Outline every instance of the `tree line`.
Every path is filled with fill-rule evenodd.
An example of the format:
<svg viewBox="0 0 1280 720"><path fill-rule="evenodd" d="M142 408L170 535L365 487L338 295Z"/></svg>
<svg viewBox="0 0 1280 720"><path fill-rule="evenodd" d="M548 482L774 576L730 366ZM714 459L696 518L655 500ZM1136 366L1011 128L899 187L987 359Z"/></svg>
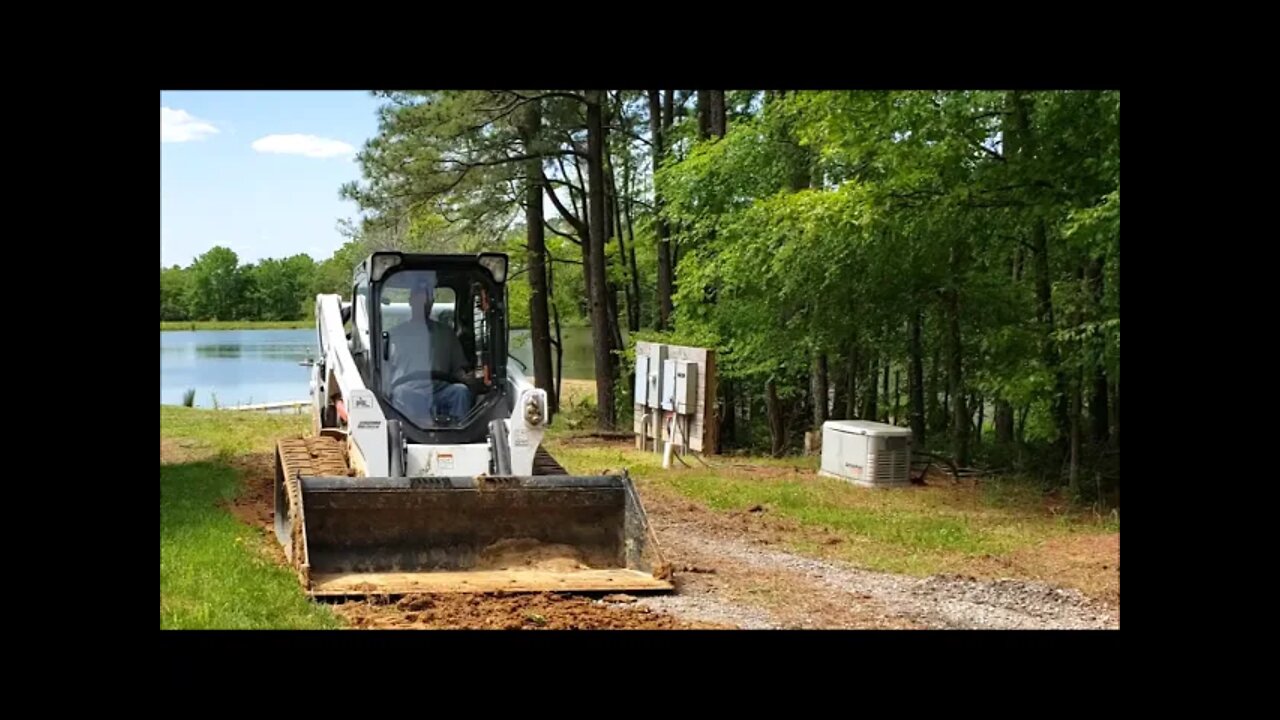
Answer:
<svg viewBox="0 0 1280 720"><path fill-rule="evenodd" d="M308 316L322 275L313 259L304 254L281 259L266 259L256 263L241 264L235 251L218 245L198 257L187 268L176 265L160 270L160 321L213 320L268 321L297 320Z"/></svg>
<svg viewBox="0 0 1280 720"><path fill-rule="evenodd" d="M976 462L1033 470L1082 494L1105 483L1118 488L1119 410L1119 92L928 91L506 90L385 92L379 132L359 154L364 177L342 191L372 215L360 231L403 242L423 239L424 222L520 251L524 262L537 383L550 390L552 339L558 315L580 314L590 320L596 352L598 426L629 425L630 347L622 335L714 347L719 351L721 450L754 445L778 455L792 451L829 417L873 418L910 426L921 445L946 452L961 466Z"/></svg>

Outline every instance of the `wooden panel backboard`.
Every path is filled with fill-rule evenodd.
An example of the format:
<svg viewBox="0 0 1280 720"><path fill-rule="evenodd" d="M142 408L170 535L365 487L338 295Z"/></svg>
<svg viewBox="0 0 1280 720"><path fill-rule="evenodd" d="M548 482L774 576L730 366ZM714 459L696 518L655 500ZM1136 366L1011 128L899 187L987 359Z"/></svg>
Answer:
<svg viewBox="0 0 1280 720"><path fill-rule="evenodd" d="M698 366L698 396L689 433L689 446L691 450L708 454L715 454L719 426L716 400L717 386L715 352L711 349L672 345L666 345L668 359L691 361ZM643 431L646 441L656 440L661 443L667 440L666 425L667 411L658 411L662 419L657 428L645 426L646 408L635 404L633 418L633 432L639 437ZM654 343L638 341L636 345L636 356L651 356ZM647 411L652 413L653 407Z"/></svg>

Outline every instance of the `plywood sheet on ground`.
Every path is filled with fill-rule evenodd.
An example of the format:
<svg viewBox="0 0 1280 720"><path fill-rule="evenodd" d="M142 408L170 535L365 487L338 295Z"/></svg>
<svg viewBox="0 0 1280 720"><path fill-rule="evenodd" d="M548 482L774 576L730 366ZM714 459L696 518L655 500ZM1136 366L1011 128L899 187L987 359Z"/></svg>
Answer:
<svg viewBox="0 0 1280 720"><path fill-rule="evenodd" d="M665 591L673 589L673 584L640 571L621 569L558 572L530 570L422 572L414 573L369 573L313 574L312 595L323 596L358 595L363 594L509 592L554 592Z"/></svg>

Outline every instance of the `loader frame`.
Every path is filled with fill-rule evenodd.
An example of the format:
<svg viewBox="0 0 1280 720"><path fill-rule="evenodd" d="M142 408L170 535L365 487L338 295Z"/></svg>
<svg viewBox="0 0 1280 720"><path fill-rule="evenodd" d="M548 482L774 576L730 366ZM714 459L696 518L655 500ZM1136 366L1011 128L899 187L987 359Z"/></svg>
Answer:
<svg viewBox="0 0 1280 720"><path fill-rule="evenodd" d="M547 417L546 393L518 373L507 373L506 256L487 253L472 256L374 253L356 268L350 305L335 295L317 295L317 330L322 359L312 368L313 435L278 442L275 487L275 533L304 589L313 597L422 592L667 592L675 589L672 569L665 559L629 475L571 476L540 446ZM432 428L417 427L381 394L382 332L379 309L385 282L399 271L416 270L463 270L487 292L490 391L477 399L465 425ZM512 542L539 550L563 548L569 552L545 562L507 556ZM454 455L463 459L466 474L455 472ZM472 320L465 309L459 323Z"/></svg>

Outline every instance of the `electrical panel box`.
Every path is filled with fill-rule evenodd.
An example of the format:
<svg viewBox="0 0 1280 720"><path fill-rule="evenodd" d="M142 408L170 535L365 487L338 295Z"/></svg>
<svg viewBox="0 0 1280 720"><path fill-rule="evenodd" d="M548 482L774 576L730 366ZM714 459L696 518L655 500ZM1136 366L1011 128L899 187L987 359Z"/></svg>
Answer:
<svg viewBox="0 0 1280 720"><path fill-rule="evenodd" d="M695 413L698 395L698 366L696 362L678 359L675 363L675 410L678 414L687 415Z"/></svg>
<svg viewBox="0 0 1280 720"><path fill-rule="evenodd" d="M664 359L662 366L661 409L669 411L675 411L675 406L677 364L679 361L672 359Z"/></svg>
<svg viewBox="0 0 1280 720"><path fill-rule="evenodd" d="M648 407L649 372L649 356L640 355L636 357L635 375L634 396L634 405L644 407Z"/></svg>
<svg viewBox="0 0 1280 720"><path fill-rule="evenodd" d="M655 408L659 407L662 398L663 382L662 373L668 350L667 346L654 344L648 359L648 378L649 386L646 394L647 400L647 407Z"/></svg>

